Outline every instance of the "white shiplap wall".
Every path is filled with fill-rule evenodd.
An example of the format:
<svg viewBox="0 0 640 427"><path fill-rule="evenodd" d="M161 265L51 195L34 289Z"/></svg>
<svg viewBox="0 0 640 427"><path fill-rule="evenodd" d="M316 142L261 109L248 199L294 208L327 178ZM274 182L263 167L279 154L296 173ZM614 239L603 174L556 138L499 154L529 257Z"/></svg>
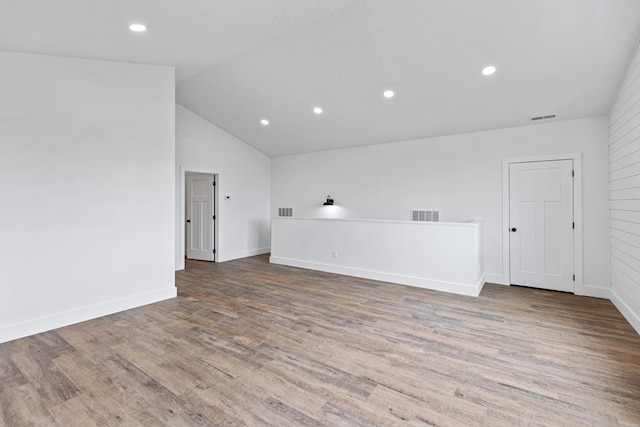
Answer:
<svg viewBox="0 0 640 427"><path fill-rule="evenodd" d="M610 192L610 247L611 269L611 300L640 334L640 48L636 53L609 116L609 170Z"/></svg>

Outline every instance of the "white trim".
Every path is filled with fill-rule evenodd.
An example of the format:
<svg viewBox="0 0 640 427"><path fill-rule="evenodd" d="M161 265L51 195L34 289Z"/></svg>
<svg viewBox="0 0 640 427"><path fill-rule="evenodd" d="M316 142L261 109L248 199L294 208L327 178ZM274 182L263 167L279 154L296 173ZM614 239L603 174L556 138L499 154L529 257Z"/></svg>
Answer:
<svg viewBox="0 0 640 427"><path fill-rule="evenodd" d="M179 193L179 210L177 213L179 220L179 238L180 242L176 256L176 270L183 270L185 267L185 234L186 196L185 192L186 188L186 173L199 173L213 175L218 187L213 192L215 211L216 219L214 223L214 240L213 244L216 251L214 255L214 261L218 262L220 256L219 241L219 223L220 219L219 210L219 190L220 173L212 170L202 170L198 168L192 168L179 164L178 169L179 181L177 186Z"/></svg>
<svg viewBox="0 0 640 427"><path fill-rule="evenodd" d="M270 252L271 248L269 247L262 247L264 248L259 248L242 251L235 252L224 254L224 256L221 256L219 262L223 262L238 259L254 256L265 254Z"/></svg>
<svg viewBox="0 0 640 427"><path fill-rule="evenodd" d="M610 291L610 299L612 302L633 328L635 329L638 334L640 334L640 313L637 313L619 296L613 287Z"/></svg>
<svg viewBox="0 0 640 427"><path fill-rule="evenodd" d="M583 293L580 295L591 297L607 299L611 299L611 288L607 288L594 286L585 284L583 286Z"/></svg>
<svg viewBox="0 0 640 427"><path fill-rule="evenodd" d="M485 282L483 275L475 285L436 280L418 277L402 275L359 268L340 266L303 260L288 258L270 256L270 263L315 270L332 273L363 278L394 283L411 286L477 297L480 293Z"/></svg>
<svg viewBox="0 0 640 427"><path fill-rule="evenodd" d="M485 282L488 283L503 285L509 285L508 280L505 280L504 276L500 274L485 274Z"/></svg>
<svg viewBox="0 0 640 427"><path fill-rule="evenodd" d="M443 226L460 228L461 227L469 227L474 228L483 221L476 220L472 220L460 222L421 221L401 220L375 219L343 218L332 218L310 217L301 217L295 216L293 217L284 217L288 220L313 221L316 222L320 221L327 222L336 222L379 223L412 224L417 226L434 227L443 227ZM271 219L280 219L283 217L275 216Z"/></svg>
<svg viewBox="0 0 640 427"><path fill-rule="evenodd" d="M176 297L177 295L177 288L173 285L172 287L131 296L85 307L42 317L6 326L0 327L0 343L7 342L16 339L59 328L134 308Z"/></svg>
<svg viewBox="0 0 640 427"><path fill-rule="evenodd" d="M575 174L573 185L574 192L573 197L574 219L575 224L573 248L574 254L574 272L575 276L574 293L577 295L588 295L583 282L583 232L582 209L582 153L569 153L567 154L556 154L502 159L502 227L503 231L502 236L503 245L502 262L502 275L504 284L510 284L510 249L509 226L509 165L513 163L539 162L543 161L566 160L573 160L573 167Z"/></svg>

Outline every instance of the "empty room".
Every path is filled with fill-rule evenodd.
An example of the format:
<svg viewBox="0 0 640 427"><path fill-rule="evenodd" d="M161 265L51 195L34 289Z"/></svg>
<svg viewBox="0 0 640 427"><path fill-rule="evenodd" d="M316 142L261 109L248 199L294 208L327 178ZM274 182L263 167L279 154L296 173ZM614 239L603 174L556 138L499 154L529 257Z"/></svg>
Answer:
<svg viewBox="0 0 640 427"><path fill-rule="evenodd" d="M640 3L636 0L126 0L1 0L0 5L0 426L640 426Z"/></svg>

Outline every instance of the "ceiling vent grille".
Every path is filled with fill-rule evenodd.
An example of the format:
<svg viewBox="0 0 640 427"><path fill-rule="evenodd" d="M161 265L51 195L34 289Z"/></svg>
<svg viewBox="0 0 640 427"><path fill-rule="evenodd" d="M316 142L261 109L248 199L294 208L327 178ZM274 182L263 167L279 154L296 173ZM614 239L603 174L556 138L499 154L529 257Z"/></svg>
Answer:
<svg viewBox="0 0 640 427"><path fill-rule="evenodd" d="M412 221L435 222L439 222L439 211L421 210L412 210Z"/></svg>
<svg viewBox="0 0 640 427"><path fill-rule="evenodd" d="M551 114L549 115L538 116L532 117L529 119L532 121L538 121L552 119L556 118L556 114Z"/></svg>
<svg viewBox="0 0 640 427"><path fill-rule="evenodd" d="M281 217L292 217L293 215L293 208L278 208L278 216Z"/></svg>

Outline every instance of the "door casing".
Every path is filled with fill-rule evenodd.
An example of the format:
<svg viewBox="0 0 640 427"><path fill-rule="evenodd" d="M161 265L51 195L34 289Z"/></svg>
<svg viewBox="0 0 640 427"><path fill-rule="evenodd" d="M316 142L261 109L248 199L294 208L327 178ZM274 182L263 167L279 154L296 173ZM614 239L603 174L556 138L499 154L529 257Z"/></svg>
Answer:
<svg viewBox="0 0 640 427"><path fill-rule="evenodd" d="M582 153L571 153L567 154L561 154L534 156L513 158L503 158L502 163L502 241L503 245L502 262L502 284L510 285L510 279L511 275L510 268L510 218L509 211L510 203L509 192L510 186L509 175L510 164L528 162L562 160L573 160L573 164L575 173L574 180L574 189L573 206L575 226L574 237L573 241L575 282L574 293L578 295L585 295L583 276L583 246L582 197Z"/></svg>
<svg viewBox="0 0 640 427"><path fill-rule="evenodd" d="M219 262L220 249L219 244L220 217L219 212L219 205L220 175L219 171L203 169L198 167L191 167L188 165L179 165L176 169L176 190L177 206L176 215L178 219L176 222L177 243L176 241L176 270L181 270L185 268L185 254L186 235L185 231L186 211L186 172L213 174L217 184L213 195L214 199L216 219L214 223L214 240L213 244L216 249L214 256L214 262Z"/></svg>
<svg viewBox="0 0 640 427"><path fill-rule="evenodd" d="M510 241L510 283L527 286L575 293L573 253L574 220L573 215L573 160L554 160L556 161L510 163L510 226L512 231Z"/></svg>
<svg viewBox="0 0 640 427"><path fill-rule="evenodd" d="M204 174L200 173L186 172L185 187L185 195L186 201L185 206L186 216L185 227L186 255L187 259L215 261L215 224L216 212L215 193L216 175L212 174ZM202 195L196 196L192 201L192 180L203 181L206 187L207 196ZM188 246L195 244L192 240L194 235L199 235L206 239L206 243L201 243L202 248L195 249ZM206 212L203 212L199 209L193 212L193 203L197 200L206 203Z"/></svg>

